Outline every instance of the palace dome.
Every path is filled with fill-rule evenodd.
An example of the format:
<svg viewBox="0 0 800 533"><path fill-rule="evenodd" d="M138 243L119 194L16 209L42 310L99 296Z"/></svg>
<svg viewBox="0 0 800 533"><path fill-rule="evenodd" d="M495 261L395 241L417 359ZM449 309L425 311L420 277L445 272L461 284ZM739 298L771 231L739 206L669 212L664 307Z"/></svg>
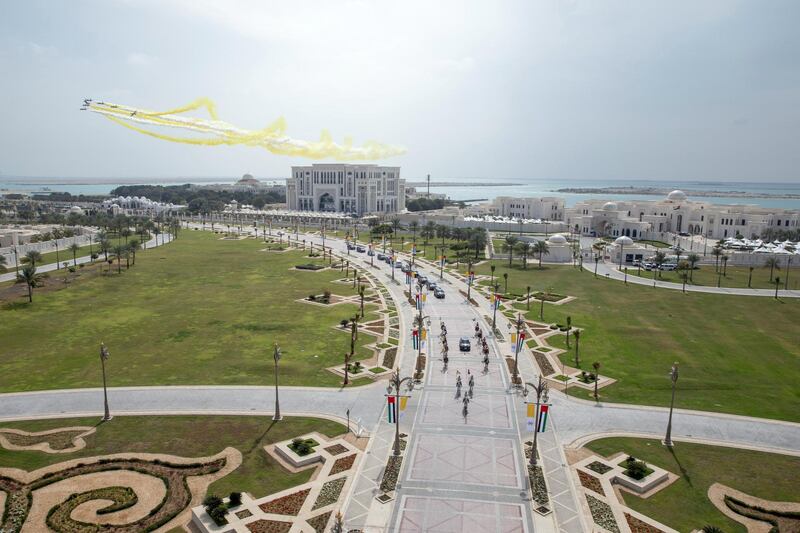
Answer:
<svg viewBox="0 0 800 533"><path fill-rule="evenodd" d="M607 202L603 205L602 209L605 211L613 211L617 210L617 204L614 202Z"/></svg>
<svg viewBox="0 0 800 533"><path fill-rule="evenodd" d="M566 244L567 240L563 235L559 234L555 234L551 236L550 236L547 241L550 244L559 245Z"/></svg>
<svg viewBox="0 0 800 533"><path fill-rule="evenodd" d="M630 246L634 244L633 240L629 237L625 236L620 236L613 242L617 245L622 246Z"/></svg>
<svg viewBox="0 0 800 533"><path fill-rule="evenodd" d="M667 200L674 201L684 201L688 200L686 195L683 191L679 190L674 190L667 195Z"/></svg>

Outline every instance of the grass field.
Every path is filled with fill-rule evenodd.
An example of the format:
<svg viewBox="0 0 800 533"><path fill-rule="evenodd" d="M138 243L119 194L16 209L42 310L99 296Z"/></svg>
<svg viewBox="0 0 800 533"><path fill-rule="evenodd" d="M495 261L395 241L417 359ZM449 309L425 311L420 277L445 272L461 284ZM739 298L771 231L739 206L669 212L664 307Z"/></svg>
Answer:
<svg viewBox="0 0 800 533"><path fill-rule="evenodd" d="M556 293L578 297L573 301L560 306L544 305L546 322L565 324L567 316L571 316L573 326L584 328L580 341L581 367L589 371L594 360L602 363L601 373L617 379L617 383L600 390L603 400L639 404L668 405L671 385L667 375L674 360L681 363L676 404L680 407L800 421L800 367L798 363L800 348L797 322L800 317L800 301L793 299L778 301L768 297L747 297L692 293L653 288L600 278L569 266L546 266L541 270L532 265L525 271L518 264L509 270L506 263L498 259L495 275L502 281L502 273L509 272L509 292L523 295L528 284L533 292L548 289ZM539 307L536 301L526 315L538 321ZM479 274L490 274L488 261L475 269ZM589 392L571 389L569 393L589 398ZM562 357L568 362L574 361L571 353ZM524 312L525 303L519 305Z"/></svg>
<svg viewBox="0 0 800 533"><path fill-rule="evenodd" d="M42 260L37 263L37 267L57 262L57 256L59 264L62 264L67 261L71 267L73 264L73 256L71 251L67 248L65 249L60 249L57 255L55 251L42 254ZM76 254L76 258L79 258L90 255L90 246L87 245L80 248ZM13 259L5 266L9 272L14 270L14 262ZM22 260L25 254L20 254L19 263L20 269L23 265ZM94 243L91 248L94 252L98 252L98 246Z"/></svg>
<svg viewBox="0 0 800 533"><path fill-rule="evenodd" d="M341 363L343 354L349 350L349 333L331 328L357 312L356 305L344 304L326 307L295 302L311 294L321 294L326 288L339 295L355 294L351 285L329 283L344 276L337 269L317 272L289 270L296 264L323 261L304 257L305 251L263 252L264 243L254 240L223 240L206 232L184 231L175 243L137 254L136 266L120 275L101 276L69 285L66 289L35 295L32 306L21 298L0 310L0 392L77 387L100 386L101 380L97 346L104 340L112 355L107 363L109 386L203 384L270 384L273 378L273 341L282 347L281 380L284 385L338 386L340 378L323 369ZM369 355L363 346L375 340L373 336L360 334L358 356ZM368 305L367 319L374 318Z"/></svg>
<svg viewBox="0 0 800 533"><path fill-rule="evenodd" d="M728 533L736 532L745 533L746 528L719 512L707 497L708 486L718 482L754 496L774 501L789 501L800 502L800 493L797 486L797 476L800 471L800 457L729 448L677 442L672 452L656 440L627 438L609 438L590 442L587 447L603 456L622 451L668 470L681 477L673 484L648 498L644 499L625 493L625 501L630 507L679 531L688 531L699 529L708 524L715 525Z"/></svg>
<svg viewBox="0 0 800 533"><path fill-rule="evenodd" d="M76 458L126 452L160 453L191 457L213 456L229 446L236 448L243 454L242 464L234 471L209 486L209 493L225 496L232 491L247 491L257 498L309 481L312 470L290 474L262 450L265 445L286 440L314 430L332 438L345 432L344 425L324 419L288 417L274 424L269 417L241 416L120 416L98 426L95 433L86 437L86 447L74 453L62 454L51 454L35 451L10 451L0 447L0 465L31 471L52 464ZM98 424L98 417L0 423L0 427L36 431L72 426L94 426Z"/></svg>
<svg viewBox="0 0 800 533"><path fill-rule="evenodd" d="M693 279L688 281L687 284L711 286L717 287L718 279L721 287L736 288L747 288L750 272L748 267L736 267L728 266L725 270L720 265L720 272L724 271L725 275L719 277L714 265L703 265L697 267L691 274ZM755 267L752 273L751 288L762 288L775 289L775 283L770 281L770 268ZM662 271L660 279L656 272L656 279L677 283L682 283L681 273L677 271ZM789 272L789 289L795 290L800 288L800 268L794 267ZM649 280L653 280L653 272L641 271L634 267L628 267L628 275L638 275ZM783 266L780 270L776 269L773 277L781 277L780 290L785 290L786 270ZM800 264L800 258L793 263L796 265Z"/></svg>

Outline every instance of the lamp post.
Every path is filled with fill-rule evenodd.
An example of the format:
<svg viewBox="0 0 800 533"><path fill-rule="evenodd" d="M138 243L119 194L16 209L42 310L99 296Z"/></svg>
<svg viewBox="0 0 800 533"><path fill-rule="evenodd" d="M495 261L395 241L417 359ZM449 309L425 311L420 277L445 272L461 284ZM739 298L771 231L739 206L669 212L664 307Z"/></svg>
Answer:
<svg viewBox="0 0 800 533"><path fill-rule="evenodd" d="M530 466L534 467L537 466L537 435L538 435L541 416L540 410L541 405L548 405L548 399L549 389L546 381L543 380L540 374L536 385L526 381L523 391L523 396L527 398L529 391L529 386L536 394L536 402L525 402L526 404L533 403L536 405L536 410L534 424L534 434L530 462Z"/></svg>
<svg viewBox="0 0 800 533"><path fill-rule="evenodd" d="M104 401L104 415L101 421L108 421L112 418L110 414L107 396L107 388L105 366L105 362L109 356L109 352L104 343L101 341L100 350L100 356L102 372L103 381Z"/></svg>
<svg viewBox="0 0 800 533"><path fill-rule="evenodd" d="M518 366L518 357L523 345L520 338L522 327L524 323L520 312L518 315L516 322L516 336L517 341L515 352L515 362L513 374L512 379L512 386L516 387L519 381L521 381L519 377Z"/></svg>
<svg viewBox="0 0 800 533"><path fill-rule="evenodd" d="M467 299L468 303L471 298L471 287L473 282L474 282L472 270L472 263L471 259L468 263L467 281L468 289Z"/></svg>
<svg viewBox="0 0 800 533"><path fill-rule="evenodd" d="M492 304L493 304L492 330L493 336L496 329L496 312L499 305L499 297L497 293L499 288L499 284L495 284L494 289L494 296Z"/></svg>
<svg viewBox="0 0 800 533"><path fill-rule="evenodd" d="M672 392L669 415L667 428L665 438L663 444L668 447L672 447L673 443L671 438L672 422L676 385L678 378L678 362L674 362L669 374L672 384Z"/></svg>
<svg viewBox="0 0 800 533"><path fill-rule="evenodd" d="M408 382L407 388L409 392L413 389L413 384L412 377L401 378L399 372L399 367L393 373L389 381L389 386L387 386L387 395L391 395L394 389L395 405L396 412L395 423L396 428L393 451L393 456L400 456L399 421L400 388L404 382Z"/></svg>
<svg viewBox="0 0 800 533"><path fill-rule="evenodd" d="M282 419L280 412L279 400L279 396L278 389L279 391L278 373L278 364L281 357L281 352L279 346L275 342L273 355L275 366L275 412L272 421L278 421Z"/></svg>
<svg viewBox="0 0 800 533"><path fill-rule="evenodd" d="M595 263L594 276L596 279L597 275L597 274L599 259L600 258L598 253L596 252L595 251L594 258Z"/></svg>
<svg viewBox="0 0 800 533"><path fill-rule="evenodd" d="M392 247L391 252L391 259L392 277L393 282L395 279L395 270L396 256L395 251Z"/></svg>
<svg viewBox="0 0 800 533"><path fill-rule="evenodd" d="M420 287L419 299L418 320L418 343L417 341L418 349L418 355L415 367L415 375L419 375L422 371L422 368L420 367L421 355L421 349L423 337L424 323L426 317L422 314L421 285Z"/></svg>

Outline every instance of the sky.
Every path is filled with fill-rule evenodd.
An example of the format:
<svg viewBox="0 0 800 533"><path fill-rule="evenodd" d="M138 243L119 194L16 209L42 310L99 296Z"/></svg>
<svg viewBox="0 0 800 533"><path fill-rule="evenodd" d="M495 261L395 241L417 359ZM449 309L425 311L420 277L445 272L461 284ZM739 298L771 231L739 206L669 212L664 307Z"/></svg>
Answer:
<svg viewBox="0 0 800 533"><path fill-rule="evenodd" d="M458 177L491 180L535 178L597 180L626 179L800 182L800 2L793 0L748 1L542 0L484 2L456 1L346 1L144 0L64 1L6 0L0 22L0 176L127 177L239 176L247 171L261 178L288 177L290 166L311 162L245 146L199 147L169 143L133 132L78 108L85 97L154 109L169 109L205 96L215 100L220 119L246 129L261 129L283 115L291 137L316 140L326 128L336 140L377 141L407 147L407 154L376 162L400 166L404 177Z"/></svg>

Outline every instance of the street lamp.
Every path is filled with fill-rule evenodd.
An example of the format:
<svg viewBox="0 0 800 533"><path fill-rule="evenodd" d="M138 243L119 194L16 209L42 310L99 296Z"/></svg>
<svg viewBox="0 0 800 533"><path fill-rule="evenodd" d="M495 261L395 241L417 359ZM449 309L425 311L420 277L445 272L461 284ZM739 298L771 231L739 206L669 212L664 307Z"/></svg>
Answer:
<svg viewBox="0 0 800 533"><path fill-rule="evenodd" d="M401 378L399 372L399 367L393 373L389 380L389 384L387 387L387 395L392 395L393 389L395 399L394 408L396 409L394 422L396 426L395 437L393 451L393 456L400 456L399 424L399 414L400 392L401 387L404 382L408 382L407 389L409 392L413 390L413 384L412 377Z"/></svg>
<svg viewBox="0 0 800 533"><path fill-rule="evenodd" d="M524 322L520 312L518 315L516 322L516 337L517 341L515 352L515 362L513 374L512 379L512 384L515 388L520 381L518 369L518 357L523 345L521 337L520 338L522 327Z"/></svg>
<svg viewBox="0 0 800 533"><path fill-rule="evenodd" d="M666 435L663 444L668 447L672 447L673 443L671 437L672 423L672 419L675 395L676 385L678 378L678 362L674 362L669 374L672 384L672 394Z"/></svg>
<svg viewBox="0 0 800 533"><path fill-rule="evenodd" d="M530 466L535 467L537 464L537 438L539 430L539 426L541 421L541 406L548 405L548 401L549 389L546 381L543 380L540 374L536 385L526 381L523 391L523 396L527 398L529 391L529 386L536 394L536 402L525 402L526 404L531 403L535 404L536 408L534 424L534 435L531 453Z"/></svg>
<svg viewBox="0 0 800 533"><path fill-rule="evenodd" d="M275 366L275 412L272 421L278 421L282 419L280 412L278 389L278 364L281 357L281 352L279 346L275 342L273 355Z"/></svg>
<svg viewBox="0 0 800 533"><path fill-rule="evenodd" d="M107 388L105 366L105 362L109 356L109 352L104 343L101 341L100 350L100 356L102 372L103 381L104 399L104 415L101 421L108 421L112 418L110 414L107 396Z"/></svg>
<svg viewBox="0 0 800 533"><path fill-rule="evenodd" d="M498 294L499 287L499 283L496 283L494 287L493 302L492 332L493 336L496 329L496 312L499 305L499 298Z"/></svg>

